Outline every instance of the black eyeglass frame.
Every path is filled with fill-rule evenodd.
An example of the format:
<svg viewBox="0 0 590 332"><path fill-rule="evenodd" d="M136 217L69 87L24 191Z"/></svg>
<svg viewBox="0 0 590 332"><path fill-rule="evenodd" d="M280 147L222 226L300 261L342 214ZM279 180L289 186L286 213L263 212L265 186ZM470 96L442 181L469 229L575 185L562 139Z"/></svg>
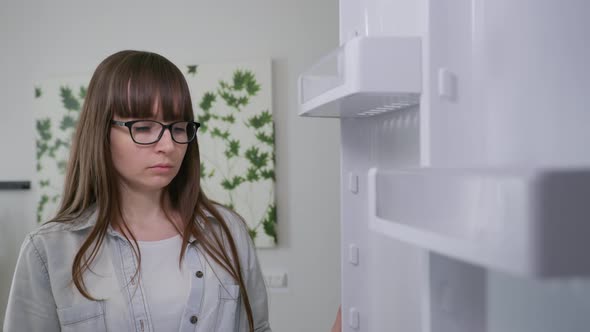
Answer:
<svg viewBox="0 0 590 332"><path fill-rule="evenodd" d="M197 135L197 131L200 126L200 123L192 121L179 121L173 122L167 125L155 120L135 120L123 122L124 121L111 120L111 124L123 127L127 127L129 131L130 136L135 143L141 145L151 145L156 143L160 140L164 132L167 128L170 131L171 137L173 141L179 144L187 144L195 140ZM133 136L132 132L132 128L133 124L140 122L153 122L161 125L162 128L156 140L150 143L143 143L137 142ZM192 138L186 142L178 142L174 137L172 130L172 126L178 123L183 123L181 122L185 122L189 124L193 124L195 126L195 130L194 134Z"/></svg>

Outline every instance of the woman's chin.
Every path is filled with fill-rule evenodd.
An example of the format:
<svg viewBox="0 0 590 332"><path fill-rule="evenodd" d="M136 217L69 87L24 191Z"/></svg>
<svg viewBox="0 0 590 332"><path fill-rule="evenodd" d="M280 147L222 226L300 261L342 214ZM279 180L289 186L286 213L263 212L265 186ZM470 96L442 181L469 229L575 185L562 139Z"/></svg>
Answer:
<svg viewBox="0 0 590 332"><path fill-rule="evenodd" d="M152 179L143 183L142 183L141 187L143 187L143 190L148 191L159 191L165 188L171 183L172 179L161 177L163 178L156 179Z"/></svg>

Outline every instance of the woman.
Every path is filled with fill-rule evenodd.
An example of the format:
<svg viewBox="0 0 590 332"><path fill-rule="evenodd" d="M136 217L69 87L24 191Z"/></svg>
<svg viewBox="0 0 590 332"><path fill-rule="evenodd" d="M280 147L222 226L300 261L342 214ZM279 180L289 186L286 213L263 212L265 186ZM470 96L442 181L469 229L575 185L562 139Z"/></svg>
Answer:
<svg viewBox="0 0 590 332"><path fill-rule="evenodd" d="M121 51L106 58L97 68L90 82L71 150L62 202L56 217L29 235L22 245L8 302L4 331L240 331L269 331L266 291L256 254L243 221L237 214L207 199L200 186L200 161L196 134L199 124L195 122L189 90L180 69L158 54L136 51Z"/></svg>

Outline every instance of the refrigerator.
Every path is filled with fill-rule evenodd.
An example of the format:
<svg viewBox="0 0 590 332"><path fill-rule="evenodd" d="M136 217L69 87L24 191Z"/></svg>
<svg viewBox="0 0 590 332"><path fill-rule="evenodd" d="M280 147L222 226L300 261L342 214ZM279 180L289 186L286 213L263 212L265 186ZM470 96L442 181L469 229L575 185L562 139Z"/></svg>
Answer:
<svg viewBox="0 0 590 332"><path fill-rule="evenodd" d="M590 332L590 147L590 1L577 0L339 0L340 46L308 66L298 77L299 116L340 120L341 136L341 290L343 331L450 332Z"/></svg>

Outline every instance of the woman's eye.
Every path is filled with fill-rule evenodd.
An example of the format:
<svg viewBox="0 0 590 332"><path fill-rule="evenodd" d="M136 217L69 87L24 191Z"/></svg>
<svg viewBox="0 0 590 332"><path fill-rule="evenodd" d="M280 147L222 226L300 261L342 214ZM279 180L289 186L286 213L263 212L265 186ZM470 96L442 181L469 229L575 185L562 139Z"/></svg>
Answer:
<svg viewBox="0 0 590 332"><path fill-rule="evenodd" d="M174 127L174 132L181 133L182 133L186 132L186 129L185 128L177 127L175 129Z"/></svg>
<svg viewBox="0 0 590 332"><path fill-rule="evenodd" d="M136 127L134 128L136 132L149 132L152 128L153 127L142 126L140 127Z"/></svg>

